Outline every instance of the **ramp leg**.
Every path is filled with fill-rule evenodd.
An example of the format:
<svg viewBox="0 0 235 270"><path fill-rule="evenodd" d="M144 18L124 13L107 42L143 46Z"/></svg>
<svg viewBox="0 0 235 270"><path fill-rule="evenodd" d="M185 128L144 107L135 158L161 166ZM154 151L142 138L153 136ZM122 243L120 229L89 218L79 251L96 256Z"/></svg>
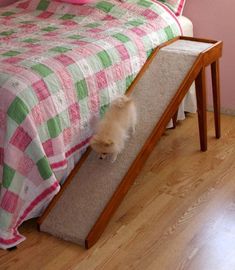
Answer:
<svg viewBox="0 0 235 270"><path fill-rule="evenodd" d="M197 106L198 116L199 133L200 137L200 143L201 151L206 151L207 149L207 123L206 104L206 90L205 71L205 67L203 67L200 71L195 81L196 87Z"/></svg>
<svg viewBox="0 0 235 270"><path fill-rule="evenodd" d="M220 138L221 137L221 133L220 114L220 83L219 64L219 60L217 60L211 64L211 70L212 82L213 100L214 114L215 132L216 138Z"/></svg>

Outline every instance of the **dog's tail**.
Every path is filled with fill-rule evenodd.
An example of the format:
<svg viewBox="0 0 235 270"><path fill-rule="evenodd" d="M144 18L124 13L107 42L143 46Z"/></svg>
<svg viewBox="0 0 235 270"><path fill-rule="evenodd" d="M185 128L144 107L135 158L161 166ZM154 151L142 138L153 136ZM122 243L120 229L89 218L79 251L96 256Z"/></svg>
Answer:
<svg viewBox="0 0 235 270"><path fill-rule="evenodd" d="M124 95L122 96L121 96L115 99L112 103L113 105L119 108L122 108L128 104L133 102L132 98L125 95Z"/></svg>

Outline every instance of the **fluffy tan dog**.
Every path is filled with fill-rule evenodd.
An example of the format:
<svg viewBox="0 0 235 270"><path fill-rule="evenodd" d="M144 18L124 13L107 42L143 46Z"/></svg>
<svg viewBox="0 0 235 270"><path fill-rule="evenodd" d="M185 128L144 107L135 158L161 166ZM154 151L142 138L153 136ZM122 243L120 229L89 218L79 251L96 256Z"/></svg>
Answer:
<svg viewBox="0 0 235 270"><path fill-rule="evenodd" d="M100 159L104 159L108 153L112 155L112 163L116 160L118 154L123 150L125 143L129 136L130 129L133 135L134 133L137 120L137 116L136 109L135 105L132 99L126 96L120 96L112 102L103 119L99 122L96 134L91 138L90 144L92 149L96 152L100 154Z"/></svg>

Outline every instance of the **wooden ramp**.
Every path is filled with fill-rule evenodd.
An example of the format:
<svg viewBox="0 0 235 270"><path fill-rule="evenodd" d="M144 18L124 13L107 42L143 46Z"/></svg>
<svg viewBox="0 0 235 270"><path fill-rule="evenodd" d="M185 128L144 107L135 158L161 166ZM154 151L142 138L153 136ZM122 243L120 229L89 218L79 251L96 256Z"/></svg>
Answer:
<svg viewBox="0 0 235 270"><path fill-rule="evenodd" d="M97 154L90 150L86 152L63 186L60 192L52 201L38 222L41 231L46 232L63 239L77 243L87 248L91 247L98 239L105 228L112 215L119 205L145 162L149 154L164 131L170 119L174 117L178 107L195 78L196 80L201 150L205 151L207 147L206 138L206 107L205 84L205 66L212 64L212 75L214 90L214 97L216 108L216 136L220 137L219 112L219 96L218 59L221 55L222 43L205 40L197 40L190 38L176 38L155 50L129 89L127 94L132 96L137 106L138 122L136 129L136 135L127 142L125 150L119 156L115 163L111 163L110 160L99 160Z"/></svg>

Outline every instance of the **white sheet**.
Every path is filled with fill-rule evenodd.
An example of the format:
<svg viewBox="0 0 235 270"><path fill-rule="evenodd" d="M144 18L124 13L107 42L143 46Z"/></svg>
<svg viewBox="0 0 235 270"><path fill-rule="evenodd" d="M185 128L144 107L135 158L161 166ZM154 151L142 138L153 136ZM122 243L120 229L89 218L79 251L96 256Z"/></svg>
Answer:
<svg viewBox="0 0 235 270"><path fill-rule="evenodd" d="M182 28L183 32L183 35L188 36L193 36L193 24L190 20L190 19L184 16L179 16L178 19Z"/></svg>

